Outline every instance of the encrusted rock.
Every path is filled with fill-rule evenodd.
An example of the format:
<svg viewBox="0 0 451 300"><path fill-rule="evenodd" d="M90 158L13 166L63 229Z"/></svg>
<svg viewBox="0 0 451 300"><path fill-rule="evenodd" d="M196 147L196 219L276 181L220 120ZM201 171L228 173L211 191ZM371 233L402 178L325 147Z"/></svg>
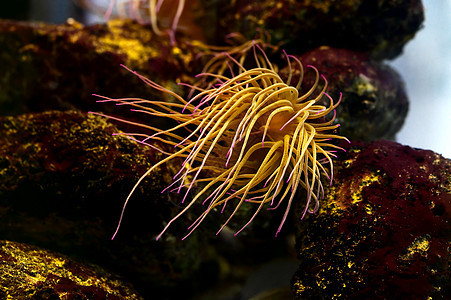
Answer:
<svg viewBox="0 0 451 300"><path fill-rule="evenodd" d="M336 174L333 185L325 189L326 197L323 201L320 212L309 216L301 222L297 237L297 252L301 263L292 281L292 287L297 299L425 299L429 298L446 299L451 297L451 161L431 151L412 148L388 141L377 141L370 144L354 143L347 147L347 153L340 155L335 164Z"/></svg>
<svg viewBox="0 0 451 300"><path fill-rule="evenodd" d="M181 90L175 81L187 81L187 74L194 75L201 71L202 65L196 64L196 56L200 49L181 41L177 47L173 47L168 38L156 36L149 27L127 20L113 20L107 23L85 27L81 24L71 20L61 25L54 25L39 23L30 23L0 20L0 44L3 45L0 54L2 75L0 79L0 115L8 115L49 110L63 110L74 109L86 111L92 110L96 98L91 95L95 93L115 97L162 97L161 93L156 92L120 66L122 64L151 78L158 83L176 91ZM107 111L111 111L111 106L98 106Z"/></svg>
<svg viewBox="0 0 451 300"><path fill-rule="evenodd" d="M164 235L161 241L155 241L156 236L175 213L179 211L179 199L161 191L170 183L175 166L169 163L156 170L143 181L130 200L118 235L111 241L116 226L126 197L140 176L161 157L161 153L118 135L111 135L119 131L104 118L85 113L48 111L44 113L22 115L15 117L1 117L0 122L0 234L2 238L32 243L53 250L92 261L127 277L140 291L155 292L164 290L169 298L180 293L187 294L197 286L191 281L198 276L211 276L211 274L196 274L202 262L209 259L206 250L199 246L203 237L195 232L185 242L180 239L187 226L182 220L174 225L171 231ZM157 145L163 149L165 145ZM173 289L176 285L181 289Z"/></svg>
<svg viewBox="0 0 451 300"><path fill-rule="evenodd" d="M399 74L393 69L387 65L373 60L366 54L349 50L332 48L324 46L298 56L305 68L305 75L302 87L307 90L313 85L315 78L314 72L305 66L311 65L316 67L325 77L329 83L327 93L337 100L341 91L343 101L337 108L337 122L341 124L340 133L351 140L357 140L370 141L380 139L395 140L395 134L401 129L407 114L409 104L404 84ZM284 68L281 73L286 73L288 68Z"/></svg>
<svg viewBox="0 0 451 300"><path fill-rule="evenodd" d="M219 0L217 5L219 13L218 20L215 24L219 23L216 37L221 40L225 34L237 31L245 34L248 39L254 38L257 31L268 32L274 43L282 42L286 50L291 53L293 49L303 52L324 45L329 45L333 47L369 52L376 58L393 58L400 54L404 45L411 39L420 28L424 19L423 8L421 0L375 1L357 0L335 1L331 0L319 1L302 0L298 1L285 0L279 1L268 0L256 1L249 0L237 1Z"/></svg>
<svg viewBox="0 0 451 300"><path fill-rule="evenodd" d="M0 298L5 299L78 299L83 300L104 299L119 300L123 299L138 300L143 298L137 294L129 284L125 283L123 279L95 265L85 264L80 263L66 256L33 246L16 242L0 240Z"/></svg>

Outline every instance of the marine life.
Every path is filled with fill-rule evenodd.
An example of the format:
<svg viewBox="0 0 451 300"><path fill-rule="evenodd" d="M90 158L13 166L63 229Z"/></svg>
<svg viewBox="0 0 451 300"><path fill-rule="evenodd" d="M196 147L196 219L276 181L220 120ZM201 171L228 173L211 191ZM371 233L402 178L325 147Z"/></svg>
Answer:
<svg viewBox="0 0 451 300"><path fill-rule="evenodd" d="M159 166L173 159L181 159L182 163L179 170L173 177L173 183L162 191L184 192L182 200L183 209L168 222L156 239L160 239L172 224L196 204L205 205L205 210L188 228L188 236L198 227L210 212L217 211L224 212L226 207L232 206L229 218L221 225L217 234L224 228L243 205L250 205L256 208L249 220L234 234L239 233L250 224L262 209L275 209L285 202L285 212L276 233L276 237L286 220L297 191L301 187L306 190L306 202L302 212L302 218L307 212L313 213L318 210L320 200L324 193L321 178L325 175L332 184L334 152L342 148L332 143L332 139L347 139L333 132L340 124L334 124L335 110L341 99L336 102L326 93L327 81L314 66L307 66L308 71L316 74L315 83L304 93L300 93L304 70L302 64L296 57L285 54L290 72L285 82L259 45L253 45L256 68L247 69L237 60L229 55L230 75L205 72L196 76L205 79L206 86L182 84L196 91L188 100L127 68L152 88L173 96L176 101L169 102L136 98L124 98L114 99L102 96L100 102L113 102L119 105L130 105L134 111L158 118L169 118L178 122L173 128L161 129L108 116L107 117L152 130L154 134L120 133L143 144L153 147L152 141L160 141L174 147L174 153L162 152L167 156L152 167L138 180L125 201L117 229L113 236L117 234L127 203L142 180ZM300 75L296 83L292 85L293 73L297 69ZM197 191L193 197L188 196L195 186ZM329 105L319 104L324 97Z"/></svg>
<svg viewBox="0 0 451 300"><path fill-rule="evenodd" d="M106 20L113 16L117 16L121 18L126 18L136 20L141 23L150 23L151 26L154 33L158 35L168 35L173 43L175 43L175 32L177 31L185 5L185 0L109 0L105 1L93 0L81 0L81 4L85 7L104 16ZM164 29L160 29L162 24Z"/></svg>

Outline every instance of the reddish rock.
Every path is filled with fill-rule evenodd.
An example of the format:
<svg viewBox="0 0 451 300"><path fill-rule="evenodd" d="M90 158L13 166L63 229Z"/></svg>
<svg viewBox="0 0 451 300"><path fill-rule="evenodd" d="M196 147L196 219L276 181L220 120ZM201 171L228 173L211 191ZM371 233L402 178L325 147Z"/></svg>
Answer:
<svg viewBox="0 0 451 300"><path fill-rule="evenodd" d="M350 50L325 47L321 47L298 56L305 68L305 75L302 86L306 91L313 85L315 78L315 73L306 66L311 65L316 67L326 78L329 84L327 92L335 99L339 99L339 93L342 92L342 102L337 108L337 122L341 124L340 133L351 140L357 140L370 141L380 139L387 139L394 140L397 132L401 129L407 114L409 104L403 81L398 73L387 65L373 60L366 54ZM282 74L287 74L287 67L281 70Z"/></svg>
<svg viewBox="0 0 451 300"><path fill-rule="evenodd" d="M301 264L292 281L292 287L297 299L329 299L341 297L348 299L420 299L434 298L446 299L451 297L451 224L451 161L431 151L412 148L388 141L377 141L370 144L354 143L347 147L347 153L339 156L335 164L336 174L333 185L327 188L320 212L303 220L298 231L296 247Z"/></svg>

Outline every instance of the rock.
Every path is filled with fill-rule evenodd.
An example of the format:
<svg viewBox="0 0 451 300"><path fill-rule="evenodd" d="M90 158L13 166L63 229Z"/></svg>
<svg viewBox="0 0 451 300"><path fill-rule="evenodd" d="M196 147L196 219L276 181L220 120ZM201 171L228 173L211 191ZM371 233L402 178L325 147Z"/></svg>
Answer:
<svg viewBox="0 0 451 300"><path fill-rule="evenodd" d="M190 218L190 214L176 222L160 241L155 241L155 237L163 228L167 221L180 210L177 194L161 194L162 190L172 181L172 168L177 167L170 163L156 170L143 181L130 200L118 236L111 242L111 237L117 225L123 204L129 192L140 176L162 156L159 152L117 135L111 136L119 130L104 118L85 113L49 111L44 113L28 114L15 117L1 117L0 122L0 233L1 238L36 244L51 250L92 261L126 277L146 297L149 293L164 291L168 298L182 294L187 295L198 286L191 281L200 276L198 282L205 282L200 277L216 278L212 273L197 273L203 262L212 263L208 246L201 247L203 236L194 232L186 241L181 241Z"/></svg>
<svg viewBox="0 0 451 300"><path fill-rule="evenodd" d="M313 65L325 76L329 84L327 92L333 99L337 100L341 91L343 95L342 102L337 108L337 122L341 124L340 133L351 140L357 140L370 141L380 139L395 140L395 134L401 129L407 114L409 104L403 81L398 73L387 65L373 60L366 54L349 50L332 48L324 46L298 56L305 68L305 75L302 87L307 91L313 85L315 78L315 73L304 66ZM280 72L287 73L286 67Z"/></svg>
<svg viewBox="0 0 451 300"><path fill-rule="evenodd" d="M178 47L173 47L167 38L161 38L153 34L149 27L127 20L113 20L107 23L85 27L81 24L69 19L66 24L56 25L0 20L0 42L3 46L0 56L2 75L0 79L0 115L15 115L30 112L40 112L48 110L80 110L84 111L104 109L105 112L112 112L112 105L96 105L93 93L115 97L162 97L162 94L149 87L138 78L120 66L122 64L151 78L160 84L176 91L182 90L175 81L187 81L188 74L194 75L201 71L203 64L197 65L195 58L200 49L182 41Z"/></svg>
<svg viewBox="0 0 451 300"><path fill-rule="evenodd" d="M0 267L0 298L5 299L83 299L89 300L98 299L110 299L114 300L127 299L144 299L136 293L130 285L124 282L122 278L95 265L80 263L66 256L33 246L6 240L0 240L0 256L2 260Z"/></svg>
<svg viewBox="0 0 451 300"><path fill-rule="evenodd" d="M279 1L264 0L260 1L231 1L219 0L216 5L219 9L218 20L211 21L219 28L215 34L216 42L221 41L225 34L232 32L241 32L249 39L255 38L257 31L267 32L271 38L273 44L282 43L286 51L300 53L323 45L327 45L338 48L343 48L371 53L372 57L379 59L397 57L402 51L403 47L415 34L419 30L424 19L423 7L420 0L376 1L355 0L347 1L312 1L308 0L294 1L287 0Z"/></svg>
<svg viewBox="0 0 451 300"><path fill-rule="evenodd" d="M309 216L301 222L297 235L297 249L298 257L301 261L299 268L292 280L292 288L297 299L330 299L334 298L357 299L422 299L431 298L446 299L451 297L451 243L451 161L431 151L412 148L388 141L376 141L369 144L353 142L347 149L347 153L339 156L335 163L336 174L333 185L328 187L319 213Z"/></svg>

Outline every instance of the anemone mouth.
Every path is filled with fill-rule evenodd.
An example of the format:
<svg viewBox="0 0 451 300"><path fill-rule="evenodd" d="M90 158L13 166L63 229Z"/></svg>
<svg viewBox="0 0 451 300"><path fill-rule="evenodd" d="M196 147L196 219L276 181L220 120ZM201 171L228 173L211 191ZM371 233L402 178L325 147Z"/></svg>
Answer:
<svg viewBox="0 0 451 300"><path fill-rule="evenodd" d="M243 204L256 206L253 216L236 232L236 235L249 225L263 208L276 209L286 200L287 205L281 222L276 232L276 237L285 222L297 190L301 187L306 190L307 198L302 215L316 212L324 192L321 177L326 176L332 183L334 151L341 148L331 143L331 139L347 139L332 132L340 125L333 124L337 103L326 93L327 81L314 67L308 66L317 76L312 87L306 93L300 94L302 75L294 86L291 82L292 67L304 72L301 62L295 57L286 55L290 73L287 80L283 81L260 47L256 45L264 59L264 63L255 54L257 67L248 70L238 61L229 56L230 62L238 68L237 75L228 77L222 74L204 72L197 76L207 78L208 86L187 85L197 92L191 99L187 100L137 73L130 70L151 87L174 96L178 103L130 98L112 99L104 96L102 102L112 101L119 105L131 105L134 111L157 117L175 119L178 124L171 128L163 130L143 124L134 124L154 131L153 135L124 134L130 138L151 146L150 140L158 140L174 147L174 153L165 153L166 157L151 168L140 178L125 201L116 234L129 199L140 182L159 165L176 158L182 158L183 162L179 170L173 177L173 183L164 190L184 191L183 204L195 184L201 186L200 190L173 219L169 221L157 238L161 238L171 224L198 202L207 208L188 228L189 232L184 238L190 235L215 208L223 213L226 206L234 207L229 217L221 226L217 234L227 225ZM330 101L328 106L317 104L324 96ZM315 92L321 79L325 82L319 93ZM323 121L332 111L334 115L327 121ZM183 136L179 135L180 130L186 131Z"/></svg>

